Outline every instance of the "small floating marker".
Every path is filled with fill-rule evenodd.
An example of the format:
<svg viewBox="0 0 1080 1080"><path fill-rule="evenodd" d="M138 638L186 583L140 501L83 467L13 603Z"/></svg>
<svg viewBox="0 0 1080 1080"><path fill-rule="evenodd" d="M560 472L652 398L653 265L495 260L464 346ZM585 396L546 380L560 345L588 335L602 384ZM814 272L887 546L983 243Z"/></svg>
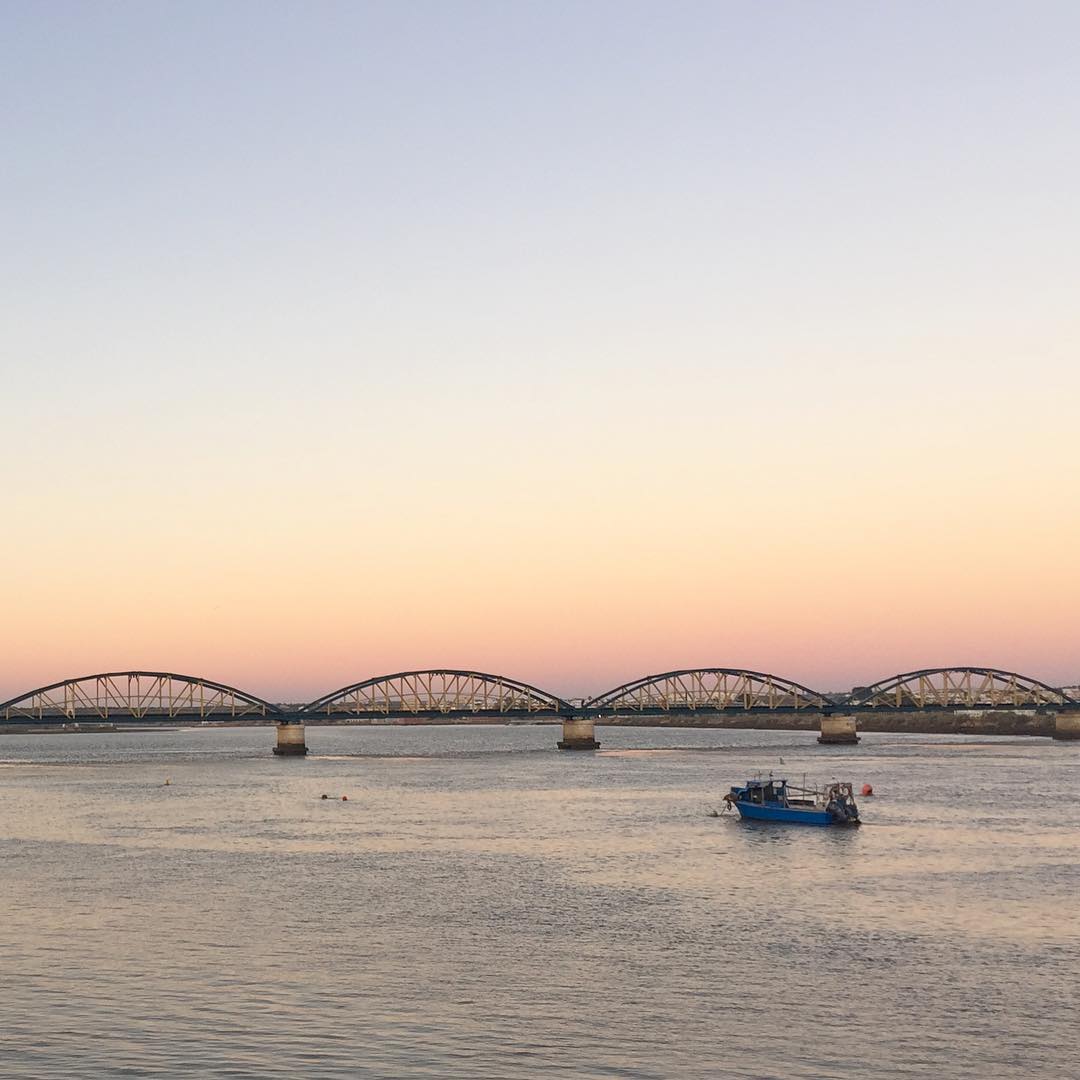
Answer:
<svg viewBox="0 0 1080 1080"><path fill-rule="evenodd" d="M170 778L166 778L164 782L164 786L170 786L171 784L171 780Z"/></svg>
<svg viewBox="0 0 1080 1080"><path fill-rule="evenodd" d="M324 794L320 795L322 800L326 800L328 799L328 795L324 793Z"/></svg>
<svg viewBox="0 0 1080 1080"><path fill-rule="evenodd" d="M341 798L341 801L348 801L348 797L347 795L343 795Z"/></svg>
<svg viewBox="0 0 1080 1080"><path fill-rule="evenodd" d="M863 796L873 796L874 792L872 786L868 783L863 783L860 794Z"/></svg>

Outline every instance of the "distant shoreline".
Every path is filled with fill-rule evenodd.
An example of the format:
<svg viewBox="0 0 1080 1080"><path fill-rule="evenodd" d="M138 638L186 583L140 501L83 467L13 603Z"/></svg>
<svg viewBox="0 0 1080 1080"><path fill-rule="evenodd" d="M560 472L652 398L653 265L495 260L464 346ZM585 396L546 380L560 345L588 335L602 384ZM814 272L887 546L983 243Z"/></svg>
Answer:
<svg viewBox="0 0 1080 1080"><path fill-rule="evenodd" d="M1000 713L972 711L936 712L861 713L857 715L858 731L868 733L993 735L1006 736L1054 736L1054 716L1034 711ZM733 718L687 716L619 717L596 720L597 727L639 727L643 728L817 731L821 720L817 714L797 715L786 713ZM131 732L161 732L193 729L271 727L273 720L248 720L136 725L86 722L77 727L39 724L0 724L0 734L101 734ZM465 721L392 720L388 721L313 719L304 721L310 727L380 727L473 726L558 726L557 719L514 721L484 718Z"/></svg>

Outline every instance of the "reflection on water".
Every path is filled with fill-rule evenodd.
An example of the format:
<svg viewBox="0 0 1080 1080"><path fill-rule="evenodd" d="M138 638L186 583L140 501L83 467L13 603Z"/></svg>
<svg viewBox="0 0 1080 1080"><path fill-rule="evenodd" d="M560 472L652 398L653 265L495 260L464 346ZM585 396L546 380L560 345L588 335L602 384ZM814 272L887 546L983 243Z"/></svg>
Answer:
<svg viewBox="0 0 1080 1080"><path fill-rule="evenodd" d="M598 754L558 754L553 727L314 728L307 760L274 759L271 729L0 737L0 965L2 1074L6 1077L107 1076L531 1077L549 1072L575 1077L942 1077L1076 1077L1080 859L1080 748L1037 740L867 735L858 749L820 748L809 733L604 728ZM707 817L727 786L760 770L820 781L841 774L880 793L861 804L867 824L859 830L815 830Z"/></svg>

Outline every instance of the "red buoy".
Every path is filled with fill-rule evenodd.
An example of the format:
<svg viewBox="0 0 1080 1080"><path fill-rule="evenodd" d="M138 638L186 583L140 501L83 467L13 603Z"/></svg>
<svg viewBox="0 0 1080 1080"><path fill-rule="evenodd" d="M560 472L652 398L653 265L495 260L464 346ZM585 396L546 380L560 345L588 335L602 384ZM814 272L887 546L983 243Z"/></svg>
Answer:
<svg viewBox="0 0 1080 1080"><path fill-rule="evenodd" d="M872 786L868 783L862 784L861 793L862 796L873 796L874 792Z"/></svg>
<svg viewBox="0 0 1080 1080"><path fill-rule="evenodd" d="M348 797L347 795L343 795L342 797L342 801L348 801Z"/></svg>

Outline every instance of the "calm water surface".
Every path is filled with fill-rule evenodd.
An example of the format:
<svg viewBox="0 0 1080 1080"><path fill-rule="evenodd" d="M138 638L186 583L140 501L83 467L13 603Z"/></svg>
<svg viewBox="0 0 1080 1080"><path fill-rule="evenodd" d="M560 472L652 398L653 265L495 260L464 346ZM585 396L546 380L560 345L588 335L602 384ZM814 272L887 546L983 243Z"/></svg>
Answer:
<svg viewBox="0 0 1080 1080"><path fill-rule="evenodd" d="M552 727L309 728L307 760L272 758L273 729L0 737L0 1075L6 1078L91 1077L629 1077L641 1078L1080 1077L1080 747L1041 740L867 735L859 748L819 748L808 733L599 729L600 754L559 754ZM760 770L824 781L835 776L875 785L860 831L816 830L706 817L728 785Z"/></svg>

